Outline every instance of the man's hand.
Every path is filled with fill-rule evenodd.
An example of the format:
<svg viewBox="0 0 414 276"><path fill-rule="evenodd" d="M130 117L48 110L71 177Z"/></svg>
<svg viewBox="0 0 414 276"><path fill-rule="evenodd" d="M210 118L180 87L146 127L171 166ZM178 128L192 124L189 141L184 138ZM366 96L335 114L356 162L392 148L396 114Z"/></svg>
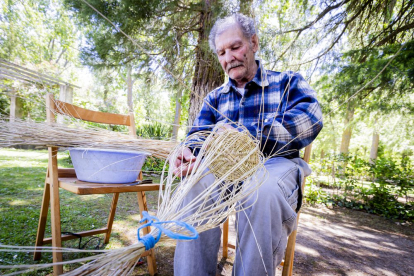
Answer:
<svg viewBox="0 0 414 276"><path fill-rule="evenodd" d="M196 158L192 153L190 149L186 147L182 148L181 154L179 154L175 160L170 160L170 163L173 167L173 172L177 177L181 177L186 175L190 173L194 168Z"/></svg>

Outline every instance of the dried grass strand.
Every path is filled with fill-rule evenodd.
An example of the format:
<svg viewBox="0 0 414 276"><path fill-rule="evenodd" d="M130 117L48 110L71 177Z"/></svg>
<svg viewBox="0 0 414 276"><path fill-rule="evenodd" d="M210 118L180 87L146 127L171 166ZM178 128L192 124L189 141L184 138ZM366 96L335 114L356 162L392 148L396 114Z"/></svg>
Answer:
<svg viewBox="0 0 414 276"><path fill-rule="evenodd" d="M121 150L143 151L151 154L156 157L164 159L168 157L171 151L177 143L170 141L157 140L138 138L134 138L128 135L116 132L98 128L85 128L75 125L65 125L57 123L36 122L27 120L16 119L10 122L7 118L0 117L0 147L8 147L18 145L52 146L68 148L73 147L98 148Z"/></svg>

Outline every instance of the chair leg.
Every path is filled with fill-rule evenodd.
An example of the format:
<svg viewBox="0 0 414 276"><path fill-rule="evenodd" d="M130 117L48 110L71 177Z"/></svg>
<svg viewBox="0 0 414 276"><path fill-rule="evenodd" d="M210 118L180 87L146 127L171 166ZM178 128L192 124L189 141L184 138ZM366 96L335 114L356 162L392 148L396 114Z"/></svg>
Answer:
<svg viewBox="0 0 414 276"><path fill-rule="evenodd" d="M113 222L115 215L118 201L119 195L119 193L114 193L113 196L112 202L107 224L107 231L105 234L104 242L106 245L109 241L111 233Z"/></svg>
<svg viewBox="0 0 414 276"><path fill-rule="evenodd" d="M297 232L297 228L299 223L300 210L297 215L296 226L295 230L291 233L288 239L287 247L285 253L285 257L283 263L283 267L282 276L291 276L293 271L293 267L294 253L296 241ZM309 144L305 149L304 161L308 163L309 163L310 156L312 145L313 144ZM303 181L301 184L302 195L304 195L304 190L306 181L306 177L304 177Z"/></svg>
<svg viewBox="0 0 414 276"><path fill-rule="evenodd" d="M52 247L62 247L61 236L61 223L60 210L59 187L58 179L57 160L57 148L53 147L49 149L49 177L51 193L50 201L51 209L51 219L52 241ZM63 265L55 265L53 275L55 276L63 274ZM62 261L62 252L53 252L53 261L54 263Z"/></svg>
<svg viewBox="0 0 414 276"><path fill-rule="evenodd" d="M229 225L229 218L227 218L223 225L223 258L228 258L228 243Z"/></svg>
<svg viewBox="0 0 414 276"><path fill-rule="evenodd" d="M155 259L155 253L154 249L150 249L147 257L147 261L149 273L151 275L155 275L157 272L156 264ZM148 210L147 207L146 196L144 191L137 193L139 208L141 216L142 218L142 212ZM147 228L143 228L143 233L144 235L150 233L151 229L150 227L145 227Z"/></svg>
<svg viewBox="0 0 414 276"><path fill-rule="evenodd" d="M295 246L296 242L297 230L294 230L289 236L286 250L285 255L283 267L282 276L290 276L292 275L293 267L294 254ZM299 213L298 215L296 224L299 220Z"/></svg>
<svg viewBox="0 0 414 276"><path fill-rule="evenodd" d="M35 247L39 247L43 246L43 242L46 224L50 200L50 185L47 183L45 183L43 196L40 214L37 233ZM35 251L33 258L33 260L39 260L41 257L41 251Z"/></svg>

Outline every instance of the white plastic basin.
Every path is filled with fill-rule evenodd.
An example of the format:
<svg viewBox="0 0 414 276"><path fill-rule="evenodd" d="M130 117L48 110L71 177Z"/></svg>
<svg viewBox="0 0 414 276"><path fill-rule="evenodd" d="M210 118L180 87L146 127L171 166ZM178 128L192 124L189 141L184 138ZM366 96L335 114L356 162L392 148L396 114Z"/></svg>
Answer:
<svg viewBox="0 0 414 276"><path fill-rule="evenodd" d="M100 183L122 184L127 183L134 182L137 178L146 158L150 154L143 152L126 151L105 149L83 148L73 148L69 150L73 165L78 179L82 181Z"/></svg>

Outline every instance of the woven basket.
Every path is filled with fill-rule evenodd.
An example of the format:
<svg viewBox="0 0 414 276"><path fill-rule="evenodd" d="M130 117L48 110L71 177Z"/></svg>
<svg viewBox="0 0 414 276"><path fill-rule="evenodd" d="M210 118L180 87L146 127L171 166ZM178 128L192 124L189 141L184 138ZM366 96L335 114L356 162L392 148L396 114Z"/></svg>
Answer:
<svg viewBox="0 0 414 276"><path fill-rule="evenodd" d="M251 170L257 167L260 162L260 154L259 145L252 139L247 131L239 131L232 129L228 129L213 136L210 144L215 153L215 157L209 168L216 178L220 178L229 173L230 174L224 178L228 181L233 181L241 178L244 174L244 180L254 174L255 170Z"/></svg>

